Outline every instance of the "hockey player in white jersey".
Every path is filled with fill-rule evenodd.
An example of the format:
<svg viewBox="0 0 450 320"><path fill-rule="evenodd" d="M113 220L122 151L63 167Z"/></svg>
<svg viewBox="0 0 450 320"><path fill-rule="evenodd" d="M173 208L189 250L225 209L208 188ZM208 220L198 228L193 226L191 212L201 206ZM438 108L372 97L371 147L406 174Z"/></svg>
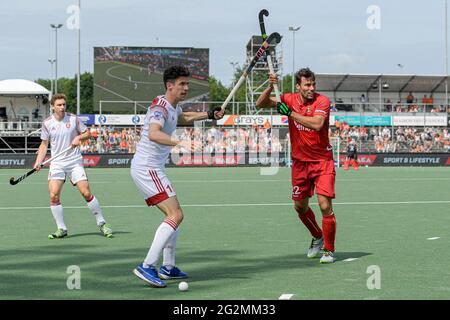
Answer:
<svg viewBox="0 0 450 320"><path fill-rule="evenodd" d="M68 235L67 228L64 221L63 207L60 201L60 194L66 178L69 178L72 184L77 186L81 194L87 202L88 207L94 216L98 227L103 235L109 238L113 236L113 232L105 220L98 200L90 191L88 180L83 166L81 153L79 148L80 142L90 137L90 132L80 119L75 115L66 112L66 96L63 94L55 94L50 101L53 110L53 114L42 122L41 141L34 168L39 171L46 155L49 143L50 143L52 156L71 146L73 147L67 153L56 159L51 162L48 177L48 182L50 197L50 205L51 211L58 228L56 232L49 235L49 239L63 238Z"/></svg>
<svg viewBox="0 0 450 320"><path fill-rule="evenodd" d="M164 214L165 218L156 231L152 244L143 262L134 269L134 274L147 283L155 287L166 287L165 280L186 278L187 274L179 269L175 263L175 248L179 230L179 226L183 219L183 213L174 190L169 180L165 174L165 164L173 147L178 145L191 152L198 150L201 146L194 142L188 141L180 141L172 136L178 124L185 125L199 120L212 119L218 120L222 118L224 114L220 107L214 109L207 112L183 112L178 103L186 98L189 88L189 80L190 74L187 68L180 66L172 66L164 71L163 79L166 90L165 95L156 97L148 109L145 119L140 141L137 146L136 152L131 164L131 176L146 202L148 206L157 206ZM163 253L163 261L158 271L157 264L161 253Z"/></svg>

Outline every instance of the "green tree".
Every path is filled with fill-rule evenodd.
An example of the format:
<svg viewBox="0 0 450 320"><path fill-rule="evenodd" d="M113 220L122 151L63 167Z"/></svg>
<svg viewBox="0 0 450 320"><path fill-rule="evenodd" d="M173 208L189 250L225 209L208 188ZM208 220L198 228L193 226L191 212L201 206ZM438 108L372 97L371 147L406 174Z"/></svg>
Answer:
<svg viewBox="0 0 450 320"><path fill-rule="evenodd" d="M209 96L209 100L211 101L215 101L220 102L225 100L230 92L230 91L231 90L226 87L218 80L213 76L209 76L209 92L210 92ZM214 103L213 107L217 106Z"/></svg>
<svg viewBox="0 0 450 320"><path fill-rule="evenodd" d="M80 75L80 113L85 114L94 114L93 105L93 73L86 72ZM66 95L67 99L67 111L72 113L76 113L77 105L77 78L75 75L74 78L58 78L58 92ZM35 81L50 91L51 89L51 80L47 79L39 79Z"/></svg>

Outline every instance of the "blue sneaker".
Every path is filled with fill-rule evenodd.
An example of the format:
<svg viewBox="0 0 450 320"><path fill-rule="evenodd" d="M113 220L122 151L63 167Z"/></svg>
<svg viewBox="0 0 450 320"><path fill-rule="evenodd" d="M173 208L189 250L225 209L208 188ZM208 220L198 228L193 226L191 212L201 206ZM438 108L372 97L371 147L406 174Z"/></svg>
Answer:
<svg viewBox="0 0 450 320"><path fill-rule="evenodd" d="M186 278L189 276L188 275L175 266L171 267L173 268L169 270L166 266L161 266L159 272L159 277L166 280L171 279L181 279Z"/></svg>
<svg viewBox="0 0 450 320"><path fill-rule="evenodd" d="M144 267L142 263L141 263L137 268L133 270L133 273L139 278L149 284L155 287L159 287L161 288L166 287L166 283L160 279L159 279L157 271L154 266L151 266L147 268Z"/></svg>

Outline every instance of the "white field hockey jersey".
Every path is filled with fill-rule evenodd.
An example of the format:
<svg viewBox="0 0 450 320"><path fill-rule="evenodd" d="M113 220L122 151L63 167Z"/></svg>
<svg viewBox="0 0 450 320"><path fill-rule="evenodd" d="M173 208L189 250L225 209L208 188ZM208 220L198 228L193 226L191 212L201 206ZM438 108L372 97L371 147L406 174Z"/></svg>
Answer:
<svg viewBox="0 0 450 320"><path fill-rule="evenodd" d="M84 132L87 128L81 120L75 115L66 112L64 118L60 121L56 120L53 115L45 119L42 124L41 137L42 140L49 140L51 151L51 155L53 156L70 146L73 139L78 135ZM82 157L80 148L74 148L52 161L52 165L67 166L78 163L82 163Z"/></svg>
<svg viewBox="0 0 450 320"><path fill-rule="evenodd" d="M172 146L164 145L154 142L149 139L149 127L151 123L155 123L161 125L161 131L170 136L175 132L177 126L178 118L183 112L180 106L173 107L165 98L164 96L159 96L154 99L146 114L140 140L136 147L136 152L131 163L131 168L141 169L148 168L159 168L164 166L169 156Z"/></svg>

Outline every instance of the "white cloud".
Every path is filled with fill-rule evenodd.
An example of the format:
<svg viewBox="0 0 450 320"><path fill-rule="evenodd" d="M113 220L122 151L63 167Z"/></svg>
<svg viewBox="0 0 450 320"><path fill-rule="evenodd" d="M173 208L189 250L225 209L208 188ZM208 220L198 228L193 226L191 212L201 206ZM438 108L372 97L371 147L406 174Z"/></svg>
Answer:
<svg viewBox="0 0 450 320"><path fill-rule="evenodd" d="M329 67L341 69L342 68L346 68L354 66L363 62L363 59L359 57L352 56L346 53L337 53L335 54L328 55L320 57L320 63L328 65Z"/></svg>

